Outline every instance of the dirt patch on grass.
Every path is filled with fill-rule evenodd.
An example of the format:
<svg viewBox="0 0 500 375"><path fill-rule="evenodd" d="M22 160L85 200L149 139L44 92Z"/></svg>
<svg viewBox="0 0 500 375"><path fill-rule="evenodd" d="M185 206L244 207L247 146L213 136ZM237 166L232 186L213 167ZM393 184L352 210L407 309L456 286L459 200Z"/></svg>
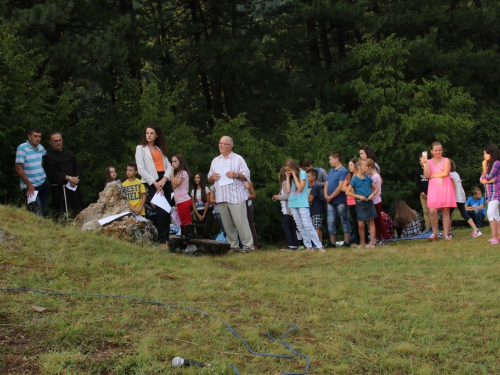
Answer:
<svg viewBox="0 0 500 375"><path fill-rule="evenodd" d="M36 338L31 335L27 330L16 321L7 315L0 312L0 373L5 374L39 374L40 370L38 364L38 355L42 353L46 352L46 348L44 348L38 344Z"/></svg>

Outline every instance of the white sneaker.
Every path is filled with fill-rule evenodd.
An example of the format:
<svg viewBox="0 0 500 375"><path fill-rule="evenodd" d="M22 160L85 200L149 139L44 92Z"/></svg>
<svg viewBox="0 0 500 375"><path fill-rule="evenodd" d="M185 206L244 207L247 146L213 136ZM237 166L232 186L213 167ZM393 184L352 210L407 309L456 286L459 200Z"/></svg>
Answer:
<svg viewBox="0 0 500 375"><path fill-rule="evenodd" d="M475 238L481 236L482 234L482 233L479 229L477 230L472 232L470 236L471 238Z"/></svg>

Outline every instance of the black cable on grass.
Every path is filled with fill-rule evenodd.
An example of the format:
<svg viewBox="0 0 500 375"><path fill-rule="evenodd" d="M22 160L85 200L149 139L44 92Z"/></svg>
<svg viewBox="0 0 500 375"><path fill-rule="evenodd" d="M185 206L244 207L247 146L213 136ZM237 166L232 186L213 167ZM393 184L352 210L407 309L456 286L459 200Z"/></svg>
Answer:
<svg viewBox="0 0 500 375"><path fill-rule="evenodd" d="M283 323L286 325L293 327L293 328L283 334L281 340L275 339L267 330L268 337L273 341L280 344L282 344L294 355L287 356L268 353L260 353L253 351L245 340L226 322L216 315L207 313L203 311L183 306L178 306L162 302L150 301L128 296L79 293L51 292L21 288L4 288L0 287L0 290L5 291L30 292L42 294L46 295L61 296L88 297L111 298L126 299L138 302L178 309L182 309L202 314L202 315L216 318L221 320L229 331L236 337L241 340L249 352L254 355L290 359L296 356L304 357L307 361L307 365L305 371L301 373L285 373L281 375L305 375L309 371L310 365L310 359L305 355L293 350L285 340L285 336L297 329L297 325L288 323ZM231 364L236 374L240 375L235 366Z"/></svg>

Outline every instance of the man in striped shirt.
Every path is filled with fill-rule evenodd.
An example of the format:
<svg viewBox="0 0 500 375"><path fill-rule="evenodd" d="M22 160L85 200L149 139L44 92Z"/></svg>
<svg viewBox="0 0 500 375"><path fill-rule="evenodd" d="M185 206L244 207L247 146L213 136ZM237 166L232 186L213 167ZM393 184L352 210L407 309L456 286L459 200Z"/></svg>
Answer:
<svg viewBox="0 0 500 375"><path fill-rule="evenodd" d="M238 251L239 247L238 234L243 246L243 253L253 251L254 247L252 234L250 228L247 216L247 208L246 203L248 195L245 193L244 182L250 179L250 171L244 159L236 153L232 152L233 144L232 138L228 136L224 136L220 139L219 146L220 156L215 157L212 161L208 177L209 182L215 186L215 194L220 214L226 233L227 239L231 246L231 251ZM225 171L224 183L219 182L222 177L219 171Z"/></svg>
<svg viewBox="0 0 500 375"><path fill-rule="evenodd" d="M42 165L42 158L46 155L46 151L41 144L41 129L33 128L28 131L28 139L25 143L21 144L17 147L15 163L15 168L21 180L20 183L21 189L25 192L28 199L34 196L36 190L38 192L36 200L28 205L31 211L46 218L48 211L49 189L46 180L46 175Z"/></svg>

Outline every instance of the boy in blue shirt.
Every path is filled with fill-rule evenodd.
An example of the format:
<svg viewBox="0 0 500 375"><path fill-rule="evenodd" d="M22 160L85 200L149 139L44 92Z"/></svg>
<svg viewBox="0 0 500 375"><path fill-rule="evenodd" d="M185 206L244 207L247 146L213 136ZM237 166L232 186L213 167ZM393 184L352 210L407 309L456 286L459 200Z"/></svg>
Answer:
<svg viewBox="0 0 500 375"><path fill-rule="evenodd" d="M330 239L330 244L326 247L336 247L336 221L337 215L340 217L344 233L344 242L343 247L350 247L349 242L351 230L349 219L349 214L346 196L342 189L343 184L348 172L341 162L341 155L340 151L332 151L329 155L329 162L332 167L327 176L327 181L324 187L324 194L327 205L327 219L328 231Z"/></svg>
<svg viewBox="0 0 500 375"><path fill-rule="evenodd" d="M468 198L466 202L465 207L471 217L478 228L481 227L486 214L484 204L484 198L481 191L479 187L474 187L471 189L472 197Z"/></svg>

